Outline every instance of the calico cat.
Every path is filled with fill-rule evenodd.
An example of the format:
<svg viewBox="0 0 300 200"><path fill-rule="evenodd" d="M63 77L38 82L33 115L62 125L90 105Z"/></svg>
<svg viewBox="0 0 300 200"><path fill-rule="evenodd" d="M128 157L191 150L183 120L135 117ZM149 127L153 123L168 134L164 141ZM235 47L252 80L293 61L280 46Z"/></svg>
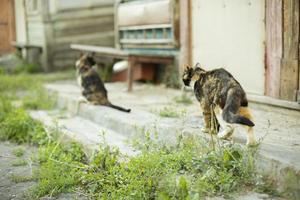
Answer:
<svg viewBox="0 0 300 200"><path fill-rule="evenodd" d="M248 108L248 103L245 92L239 83L229 72L222 68L209 71L206 71L197 65L194 68L187 66L184 70L182 78L185 86L190 86L192 81L192 85L194 88L194 92L197 99L200 103L203 112L205 125L203 132L208 132L211 128L211 117L215 115L222 131L219 130L218 137L225 139L231 136L234 130L233 124L239 124L244 126L247 132L247 145L254 145L255 141L253 133L253 128L254 124L252 120L253 119Z"/></svg>
<svg viewBox="0 0 300 200"><path fill-rule="evenodd" d="M76 63L77 81L82 90L82 94L85 100L95 105L99 105L108 106L115 109L125 112L129 112L132 110L130 109L126 109L112 104L108 99L107 95L107 91L99 75L95 69L93 67L96 63L92 54L81 54L80 58L76 61Z"/></svg>

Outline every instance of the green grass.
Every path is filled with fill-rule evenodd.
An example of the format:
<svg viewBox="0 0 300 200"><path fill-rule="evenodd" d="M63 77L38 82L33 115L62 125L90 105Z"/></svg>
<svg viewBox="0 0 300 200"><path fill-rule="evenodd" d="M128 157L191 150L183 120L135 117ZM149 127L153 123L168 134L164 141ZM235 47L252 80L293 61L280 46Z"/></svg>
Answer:
<svg viewBox="0 0 300 200"><path fill-rule="evenodd" d="M174 97L174 101L178 104L191 105L193 102L190 96L188 96L186 92L184 92L179 96Z"/></svg>
<svg viewBox="0 0 300 200"><path fill-rule="evenodd" d="M49 74L30 74L8 75L4 74L0 75L0 140L9 140L18 143L32 143L41 144L45 142L44 140L46 133L41 123L34 120L29 116L26 110L29 109L33 110L38 109L51 109L55 103L55 95L49 95L43 87L43 84L48 82L67 79L73 77L73 72L70 71L64 72ZM18 100L18 107L14 106Z"/></svg>
<svg viewBox="0 0 300 200"><path fill-rule="evenodd" d="M40 66L36 64L32 64L24 63L22 64L17 66L13 69L12 73L15 74L28 73L32 74L33 73L37 73L42 72L42 70Z"/></svg>
<svg viewBox="0 0 300 200"><path fill-rule="evenodd" d="M172 118L176 118L183 117L185 115L186 111L184 110L180 110L176 108L173 106L166 106L162 108L154 111L156 113L161 117Z"/></svg>
<svg viewBox="0 0 300 200"><path fill-rule="evenodd" d="M98 152L93 157L88 158L79 144L71 143L61 144L59 139L49 138L40 124L28 117L24 111L19 110L17 114L17 120L10 119L5 130L12 136L8 140L39 144L38 156L34 161L39 167L35 170L32 177L11 177L16 182L31 180L37 181L37 185L30 189L26 194L29 199L36 199L48 195L54 196L62 192L70 192L79 189L86 195L93 199L200 199L206 196L229 196L235 192L240 192L242 188L258 188L262 182L255 173L254 169L253 152L237 145L211 147L210 143L199 138L181 138L174 146L151 140L149 136L144 141L140 141L140 145L136 144L136 147L140 147L141 152L138 156L129 158L124 162L123 155L116 149L112 149L107 146L100 146ZM57 134L57 129L52 130ZM20 120L23 116L25 120Z"/></svg>
<svg viewBox="0 0 300 200"><path fill-rule="evenodd" d="M10 176L11 181L16 182L14 183L18 183L25 182L34 181L34 178L31 176L23 176L14 174Z"/></svg>
<svg viewBox="0 0 300 200"><path fill-rule="evenodd" d="M19 148L15 148L13 151L13 154L18 157L22 157L24 155L25 151L23 147L17 147Z"/></svg>
<svg viewBox="0 0 300 200"><path fill-rule="evenodd" d="M252 188L257 187L258 179L254 171L253 158L253 152L236 145L217 148L213 151L208 142L203 141L199 138L182 138L176 145L172 146L150 140L143 141L140 149L141 154L135 157L128 158L126 162L121 161L123 156L117 149L112 149L107 146L101 146L96 154L89 160L83 152L82 147L76 143L72 143L66 146L56 142L40 147L38 159L40 167L34 174L34 179L38 180L38 184L28 193L29 197L35 199L50 194L54 195L64 192L68 192L79 188L88 196L93 199L200 199L206 196L217 196L221 195L229 197L233 192L241 192L242 188Z"/></svg>
<svg viewBox="0 0 300 200"><path fill-rule="evenodd" d="M61 80L65 80L67 79L74 78L74 71L66 71L64 72L55 73L47 74L24 74L12 75L0 74L0 98L1 104L4 100L10 102L16 100L21 102L21 106L25 109L34 109L32 110L41 109L49 109L53 108L56 98L53 94L49 95L44 89L43 84L50 82Z"/></svg>
<svg viewBox="0 0 300 200"><path fill-rule="evenodd" d="M27 195L32 199L35 199L50 194L54 195L58 194L62 192L68 192L78 186L80 182L79 170L84 167L87 159L80 145L76 143L70 143L66 146L56 142L52 142L48 144L40 147L38 155L38 162L41 167L34 171L34 177L38 182L37 186L36 186L29 191Z"/></svg>
<svg viewBox="0 0 300 200"><path fill-rule="evenodd" d="M25 110L21 109L15 109L8 113L5 117L5 118L0 121L0 140L9 140L16 143L20 144L25 143L39 143L41 135L46 135L46 133L41 123L36 121L31 118Z"/></svg>
<svg viewBox="0 0 300 200"><path fill-rule="evenodd" d="M26 160L22 159L17 159L11 163L11 166L17 167L20 166L26 166L28 164Z"/></svg>

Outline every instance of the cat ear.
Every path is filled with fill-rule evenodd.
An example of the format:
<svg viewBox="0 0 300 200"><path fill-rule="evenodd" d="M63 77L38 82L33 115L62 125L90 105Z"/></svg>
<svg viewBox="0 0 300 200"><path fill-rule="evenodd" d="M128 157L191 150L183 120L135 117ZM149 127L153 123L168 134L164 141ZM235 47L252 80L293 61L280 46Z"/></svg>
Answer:
<svg viewBox="0 0 300 200"><path fill-rule="evenodd" d="M200 63L197 63L195 66L195 68L199 68L201 71L205 72L207 71L203 68L202 67Z"/></svg>
<svg viewBox="0 0 300 200"><path fill-rule="evenodd" d="M191 67L190 66L186 64L184 68L185 69L191 69Z"/></svg>
<svg viewBox="0 0 300 200"><path fill-rule="evenodd" d="M79 55L80 58L85 54L81 51Z"/></svg>
<svg viewBox="0 0 300 200"><path fill-rule="evenodd" d="M196 63L195 68L202 68L200 63L198 63L200 62Z"/></svg>

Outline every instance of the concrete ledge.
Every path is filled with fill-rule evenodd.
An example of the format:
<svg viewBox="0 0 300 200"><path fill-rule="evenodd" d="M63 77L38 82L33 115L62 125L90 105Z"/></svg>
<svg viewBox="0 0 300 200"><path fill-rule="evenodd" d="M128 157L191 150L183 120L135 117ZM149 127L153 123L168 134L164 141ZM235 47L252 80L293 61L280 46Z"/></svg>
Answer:
<svg viewBox="0 0 300 200"><path fill-rule="evenodd" d="M265 105L278 107L283 108L290 109L298 111L300 111L300 104L299 104L296 102L287 101L273 98L271 97L259 95L251 94L247 94L247 97L250 102L258 103L261 104Z"/></svg>

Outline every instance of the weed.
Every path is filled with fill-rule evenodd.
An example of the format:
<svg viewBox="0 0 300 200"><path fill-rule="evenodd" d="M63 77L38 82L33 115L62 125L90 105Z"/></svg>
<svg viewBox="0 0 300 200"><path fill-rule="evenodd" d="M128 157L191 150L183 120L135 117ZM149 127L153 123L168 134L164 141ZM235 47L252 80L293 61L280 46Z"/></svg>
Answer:
<svg viewBox="0 0 300 200"><path fill-rule="evenodd" d="M13 151L13 154L18 157L22 157L23 156L25 152L24 148L20 147L17 148L16 147Z"/></svg>
<svg viewBox="0 0 300 200"><path fill-rule="evenodd" d="M118 149L113 149L108 146L101 146L98 151L89 162L80 145L74 142L63 145L54 140L50 140L39 147L37 162L40 167L34 171L32 178L37 181L37 185L32 188L27 194L29 199L34 199L49 195L54 196L62 192L69 192L80 187L90 198L109 199L201 199L202 197L219 195L228 196L235 191L239 191L243 188L254 187L257 181L253 166L253 153L237 145L217 146L213 151L208 143L196 137L181 137L177 144L173 146L151 140L149 132L146 132L146 141L142 141L143 145L136 145L139 149L141 153L135 157L128 158L125 163ZM14 177L13 179L17 181L22 178Z"/></svg>
<svg viewBox="0 0 300 200"><path fill-rule="evenodd" d="M5 74L5 70L3 69L6 67L0 66L0 75L4 75Z"/></svg>
<svg viewBox="0 0 300 200"><path fill-rule="evenodd" d="M14 68L12 73L14 74L29 73L37 73L42 71L41 67L40 66L36 64L22 63L23 64L19 65Z"/></svg>
<svg viewBox="0 0 300 200"><path fill-rule="evenodd" d="M67 192L77 186L80 180L80 177L78 172L81 167L85 166L86 157L82 150L81 146L76 143L69 143L68 145L64 146L59 143L53 142L41 147L40 146L38 160L41 167L35 171L33 176L38 182L37 186L36 186L29 191L27 195L31 198L38 198L44 196L48 194L55 195L62 192Z"/></svg>
<svg viewBox="0 0 300 200"><path fill-rule="evenodd" d="M181 117L185 115L186 111L184 110L178 111L180 110L173 108L175 107L170 106L166 106L159 110L153 111L157 113L158 113L159 116L164 117L173 118L177 118Z"/></svg>
<svg viewBox="0 0 300 200"><path fill-rule="evenodd" d="M112 80L111 79L113 74L113 66L114 65L110 64L107 65L104 64L99 66L102 66L97 68L99 69L97 70L99 73L101 78L104 82L108 82Z"/></svg>
<svg viewBox="0 0 300 200"><path fill-rule="evenodd" d="M163 83L165 83L167 87L176 88L180 88L181 84L180 81L178 68L174 67L176 66L171 65L167 65L165 68L164 76L163 79Z"/></svg>
<svg viewBox="0 0 300 200"><path fill-rule="evenodd" d="M31 176L26 176L16 175L14 174L10 176L11 181L16 182L14 183L18 183L25 182L34 181L34 178Z"/></svg>
<svg viewBox="0 0 300 200"><path fill-rule="evenodd" d="M126 163L122 163L118 162L120 155L117 150L112 150L107 147L100 150L91 163L91 167L84 171L82 175L81 182L88 194L106 199L122 199L126 198L133 199L153 199L165 197L163 199L184 199L214 195L227 194L240 188L241 185L248 185L252 183L253 169L247 167L250 163L248 155L244 156L244 150L237 146L227 147L223 150L213 151L208 147L204 147L193 140L187 140L174 147L169 147L157 144L152 146L153 140L147 147L147 151L142 149L142 153L136 157L132 158Z"/></svg>
<svg viewBox="0 0 300 200"><path fill-rule="evenodd" d="M46 82L63 79L70 77L70 72L62 73L47 75L32 75L26 74L10 76L12 75L0 75L0 140L10 140L17 143L24 143L26 142L38 144L43 144L47 143L48 138L42 124L32 119L27 113L25 109L49 109L53 107L55 98L52 94L50 97L41 85ZM21 100L21 106L15 108L11 102L15 100Z"/></svg>
<svg viewBox="0 0 300 200"><path fill-rule="evenodd" d="M5 100L7 101L18 100L22 100L22 107L26 109L34 109L32 110L41 109L49 109L53 108L56 97L54 94L49 95L43 87L43 83L51 81L59 80L72 77L67 73L57 74L57 76L51 75L32 75L26 74L10 76L12 75L0 75L0 85L1 101Z"/></svg>
<svg viewBox="0 0 300 200"><path fill-rule="evenodd" d="M183 92L181 95L174 98L174 101L179 104L189 105L193 103L192 99L185 93L187 92Z"/></svg>
<svg viewBox="0 0 300 200"><path fill-rule="evenodd" d="M10 164L15 167L21 166L24 166L28 164L26 160L22 159L18 159L14 161Z"/></svg>
<svg viewBox="0 0 300 200"><path fill-rule="evenodd" d="M3 140L9 140L20 144L23 143L34 143L39 142L35 139L41 135L46 136L45 130L44 129L41 123L34 120L22 109L18 108L7 114L4 119L0 122L0 139Z"/></svg>
<svg viewBox="0 0 300 200"><path fill-rule="evenodd" d="M7 97L3 96L0 95L0 122L2 122L4 120L8 113L12 112L13 108L13 107L10 100Z"/></svg>
<svg viewBox="0 0 300 200"><path fill-rule="evenodd" d="M54 107L55 103L55 96L50 96L45 90L41 88L37 88L36 90L31 92L24 97L23 100L23 107L27 109L34 110L42 109L44 110L48 110Z"/></svg>

